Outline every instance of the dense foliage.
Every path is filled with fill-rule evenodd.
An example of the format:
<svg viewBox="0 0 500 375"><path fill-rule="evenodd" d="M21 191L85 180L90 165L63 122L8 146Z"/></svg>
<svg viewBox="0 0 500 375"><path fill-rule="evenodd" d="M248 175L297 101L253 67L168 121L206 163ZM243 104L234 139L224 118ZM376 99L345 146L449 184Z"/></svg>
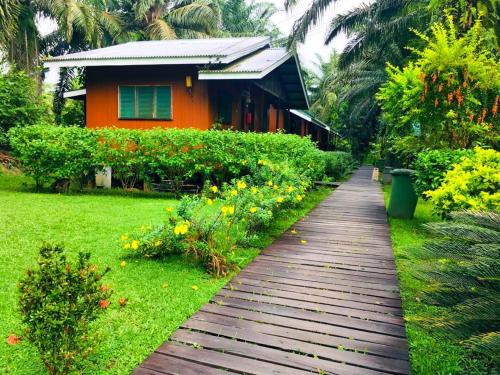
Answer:
<svg viewBox="0 0 500 375"><path fill-rule="evenodd" d="M435 190L425 192L434 205L437 212L441 214L445 214L460 209L483 210L500 210L500 152L490 149L483 149L476 147L472 155L463 157L461 162L457 164L449 171L445 174L442 184Z"/></svg>
<svg viewBox="0 0 500 375"><path fill-rule="evenodd" d="M259 160L269 160L276 163L284 159L304 177L315 181L323 177L325 165L324 155L309 138L293 135L266 133L247 133L228 131L207 131L168 129L157 129L146 131L108 128L94 131L75 127L57 127L42 125L12 129L10 133L12 147L15 155L19 158L27 173L34 178L39 186L47 182L59 179L66 179L80 181L93 170L111 166L115 178L119 180L124 188L132 188L140 181L151 181L152 179L191 180L202 183L207 180L219 185L232 179L248 174L252 165Z"/></svg>
<svg viewBox="0 0 500 375"><path fill-rule="evenodd" d="M184 253L198 260L208 272L216 276L223 276L238 268L240 260L234 250L239 246L247 244L251 241L257 231L269 226L274 218L281 210L299 205L306 191L312 184L310 177L302 176L287 162L273 163L262 158L248 163L248 175L219 187L207 184L202 196L185 197L176 211L167 207L167 217L164 223L158 226L141 228L141 232L129 236L123 234L124 248L147 257L162 258L173 253ZM210 208L215 207L215 211Z"/></svg>
<svg viewBox="0 0 500 375"><path fill-rule="evenodd" d="M43 119L48 118L50 111L48 105L44 101L44 97L37 97L37 88L35 82L24 72L13 69L4 73L0 73L0 146L7 144L6 133L11 127L20 126L31 125L36 123Z"/></svg>
<svg viewBox="0 0 500 375"><path fill-rule="evenodd" d="M95 135L83 129L75 127L60 127L44 124L12 129L9 132L10 143L14 153L21 163L26 174L34 179L38 190L46 183L59 180L70 180L77 181L82 185L85 179L95 168L94 158L97 148L97 143Z"/></svg>
<svg viewBox="0 0 500 375"><path fill-rule="evenodd" d="M416 192L421 196L426 191L437 189L441 184L447 171L453 168L454 164L459 163L464 156L470 156L473 152L470 150L459 150L441 149L439 150L429 150L418 153L418 155L414 166L416 179L414 184Z"/></svg>
<svg viewBox="0 0 500 375"><path fill-rule="evenodd" d="M325 174L326 176L335 180L339 180L346 176L355 167L357 163L351 154L347 152L337 151L330 152L325 152Z"/></svg>
<svg viewBox="0 0 500 375"><path fill-rule="evenodd" d="M499 213L489 212L456 212L451 214L452 221L427 224L426 228L439 239L425 243L423 255L428 261L425 268L419 270L418 276L429 286L424 295L426 302L447 307L441 313L420 321L427 327L458 340L461 345L477 350L483 356L487 356L493 368L499 365L500 339L500 319L498 303L500 299L500 219Z"/></svg>
<svg viewBox="0 0 500 375"><path fill-rule="evenodd" d="M413 51L419 56L417 60L408 64L402 69L392 66L388 67L389 80L382 86L377 97L381 105L385 120L390 124L388 136L414 136L414 143L420 143L428 147L439 148L443 147L458 148L470 147L476 144L497 144L500 122L497 113L500 88L500 65L482 36L483 30L479 21L465 34L460 36L450 16L445 24L437 23L431 27L432 37L418 34L426 44L425 49Z"/></svg>
<svg viewBox="0 0 500 375"><path fill-rule="evenodd" d="M99 272L96 266L89 263L90 254L80 253L77 264L71 264L67 259L61 247L44 245L40 250L37 269L28 269L26 277L19 282L20 298L20 308L27 331L26 335L29 341L36 347L43 362L50 374L66 374L73 373L95 348L95 338L92 337L90 324L108 307L111 291L106 285L102 284L101 278L107 271Z"/></svg>

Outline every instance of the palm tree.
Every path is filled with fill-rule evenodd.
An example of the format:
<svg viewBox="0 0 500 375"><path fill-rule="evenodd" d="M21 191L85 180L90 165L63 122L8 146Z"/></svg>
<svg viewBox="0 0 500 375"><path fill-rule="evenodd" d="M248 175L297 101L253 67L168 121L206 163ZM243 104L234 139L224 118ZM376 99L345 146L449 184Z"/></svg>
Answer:
<svg viewBox="0 0 500 375"><path fill-rule="evenodd" d="M217 34L220 26L220 10L217 2L213 0L142 0L134 1L126 0L123 5L125 12L128 16L129 29L134 35L134 39L147 40L155 40L179 38L195 38L204 37Z"/></svg>
<svg viewBox="0 0 500 375"><path fill-rule="evenodd" d="M275 39L279 38L280 32L276 26L272 24L271 17L277 12L277 8L273 3L267 2L257 2L253 0L248 3L244 0L225 0L221 2L222 28L224 34L228 34L232 36L258 36L267 35Z"/></svg>

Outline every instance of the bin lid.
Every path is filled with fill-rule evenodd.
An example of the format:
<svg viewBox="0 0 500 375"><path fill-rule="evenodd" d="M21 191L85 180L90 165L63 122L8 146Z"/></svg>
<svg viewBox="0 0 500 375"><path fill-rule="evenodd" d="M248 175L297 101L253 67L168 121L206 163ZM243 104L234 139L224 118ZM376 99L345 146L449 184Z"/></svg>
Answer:
<svg viewBox="0 0 500 375"><path fill-rule="evenodd" d="M415 174L415 171L410 169L405 169L399 168L401 169L393 169L391 172L392 175L406 175L411 176Z"/></svg>

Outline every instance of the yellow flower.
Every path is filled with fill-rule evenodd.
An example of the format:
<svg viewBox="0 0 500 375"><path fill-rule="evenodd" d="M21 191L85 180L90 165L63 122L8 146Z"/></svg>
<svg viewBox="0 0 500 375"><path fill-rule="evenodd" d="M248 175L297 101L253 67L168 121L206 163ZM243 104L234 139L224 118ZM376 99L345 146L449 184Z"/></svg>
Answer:
<svg viewBox="0 0 500 375"><path fill-rule="evenodd" d="M303 197L301 195L297 195L296 198L297 201L299 202L303 200Z"/></svg>
<svg viewBox="0 0 500 375"><path fill-rule="evenodd" d="M155 241L154 245L156 246L154 247L159 247L162 243L162 241L161 240L157 240L158 241Z"/></svg>
<svg viewBox="0 0 500 375"><path fill-rule="evenodd" d="M256 187L252 187L251 189L251 193L254 194L256 194L258 190L257 189Z"/></svg>
<svg viewBox="0 0 500 375"><path fill-rule="evenodd" d="M213 193L217 193L218 191L218 187L214 185L215 186L213 186L210 188Z"/></svg>
<svg viewBox="0 0 500 375"><path fill-rule="evenodd" d="M120 264L121 267L125 267L126 266L126 262L124 261L123 260Z"/></svg>
<svg viewBox="0 0 500 375"><path fill-rule="evenodd" d="M285 200L284 199L283 197L279 197L275 200L279 203L281 203Z"/></svg>
<svg viewBox="0 0 500 375"><path fill-rule="evenodd" d="M252 207L249 209L250 213L254 214L252 213L256 213L257 209L257 207Z"/></svg>
<svg viewBox="0 0 500 375"><path fill-rule="evenodd" d="M166 206L165 211L170 213L173 212L173 208L171 207L167 207Z"/></svg>
<svg viewBox="0 0 500 375"><path fill-rule="evenodd" d="M122 241L126 241L128 238L129 237L125 234L123 234L122 236L121 234L120 240Z"/></svg>
<svg viewBox="0 0 500 375"><path fill-rule="evenodd" d="M179 224L178 223L174 229L174 234L177 235L182 235L186 234L189 228L189 222L187 221L184 222Z"/></svg>
<svg viewBox="0 0 500 375"><path fill-rule="evenodd" d="M270 179L267 183L268 186L273 186L273 183Z"/></svg>
<svg viewBox="0 0 500 375"><path fill-rule="evenodd" d="M133 240L131 243L130 247L134 250L137 250L139 246L139 241L137 240Z"/></svg>
<svg viewBox="0 0 500 375"><path fill-rule="evenodd" d="M301 240L301 242L300 240L301 244L305 244L308 242L305 240Z"/></svg>
<svg viewBox="0 0 500 375"><path fill-rule="evenodd" d="M243 160L241 161L242 165L246 165L247 164L247 160Z"/></svg>
<svg viewBox="0 0 500 375"><path fill-rule="evenodd" d="M241 190L245 189L247 186L245 182L243 181L238 181L237 184L237 188Z"/></svg>
<svg viewBox="0 0 500 375"><path fill-rule="evenodd" d="M266 161L264 160L258 160L258 164L261 165L266 165Z"/></svg>
<svg viewBox="0 0 500 375"><path fill-rule="evenodd" d="M221 209L221 211L225 216L227 213L228 208L226 206L222 206Z"/></svg>
<svg viewBox="0 0 500 375"><path fill-rule="evenodd" d="M196 285L192 285L191 288L196 291L200 288Z"/></svg>
<svg viewBox="0 0 500 375"><path fill-rule="evenodd" d="M230 195L232 196L236 196L238 194L236 190L235 191L234 189L230 191Z"/></svg>
<svg viewBox="0 0 500 375"><path fill-rule="evenodd" d="M124 249L130 249L130 243L125 243L123 246Z"/></svg>
<svg viewBox="0 0 500 375"><path fill-rule="evenodd" d="M213 204L213 200L209 198L207 200L207 205L212 205Z"/></svg>
<svg viewBox="0 0 500 375"><path fill-rule="evenodd" d="M231 215L233 215L235 211L235 210L234 206L229 206L228 209L228 213Z"/></svg>
<svg viewBox="0 0 500 375"><path fill-rule="evenodd" d="M274 185L273 188L274 190L278 190L279 188L279 186L278 185Z"/></svg>
<svg viewBox="0 0 500 375"><path fill-rule="evenodd" d="M288 186L287 189L288 192L292 192L293 190L293 186Z"/></svg>
<svg viewBox="0 0 500 375"><path fill-rule="evenodd" d="M297 231L293 229L291 230L291 234L296 235L297 233Z"/></svg>

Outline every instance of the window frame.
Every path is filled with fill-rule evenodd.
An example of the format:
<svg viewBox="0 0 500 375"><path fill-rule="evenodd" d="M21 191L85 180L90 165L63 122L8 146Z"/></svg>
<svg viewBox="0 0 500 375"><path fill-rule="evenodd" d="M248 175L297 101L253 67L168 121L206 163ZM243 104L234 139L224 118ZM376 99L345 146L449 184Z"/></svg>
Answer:
<svg viewBox="0 0 500 375"><path fill-rule="evenodd" d="M173 115L173 85L169 84L157 84L153 85L149 84L119 84L117 87L117 96L118 120L123 121L135 121L139 120L144 121L172 121L174 116ZM122 87L134 87L134 113L138 112L138 104L137 87L150 87L154 88L153 95L153 115L157 114L156 113L157 99L157 87L166 87L170 88L170 118L159 118L155 117L147 118L141 117L125 118L121 117L121 103L120 88Z"/></svg>

